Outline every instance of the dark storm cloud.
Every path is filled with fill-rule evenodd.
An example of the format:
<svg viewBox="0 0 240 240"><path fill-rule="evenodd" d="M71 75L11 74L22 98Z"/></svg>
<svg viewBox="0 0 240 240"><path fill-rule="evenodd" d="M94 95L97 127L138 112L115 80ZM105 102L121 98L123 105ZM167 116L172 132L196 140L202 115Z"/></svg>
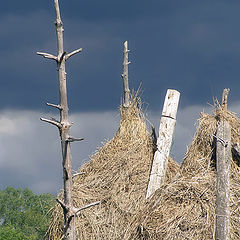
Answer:
<svg viewBox="0 0 240 240"><path fill-rule="evenodd" d="M213 96L220 96L223 88L230 87L230 103L240 98L238 92L239 87L240 33L239 27L240 17L240 2L233 0L226 1L218 0L187 1L183 0L116 1L110 0L60 0L65 31L65 48L69 52L81 46L84 51L67 62L67 76L71 117L75 124L72 129L73 136L84 137L85 141L72 146L74 170L78 168L96 149L104 139L112 137L118 126L119 116L115 111L119 105L122 89L122 78L121 80L123 42L128 39L130 51L129 57L131 62L129 70L130 87L137 89L142 82L142 98L148 107L148 118L157 128L167 87L181 91L180 108L178 114L176 132L172 152L173 158L180 162L194 133L194 123L207 102L211 103ZM49 115L43 111L51 111L43 105L46 101L58 103L58 89L56 64L36 55L37 50L56 54L55 13L52 0L43 1L24 0L3 1L0 10L0 84L0 162L1 188L11 185L17 187L28 187L37 192L48 192L56 193L62 185L59 138L57 130L39 121L39 117ZM236 101L229 109L239 113L239 102Z"/></svg>
<svg viewBox="0 0 240 240"><path fill-rule="evenodd" d="M159 109L167 88L175 88L182 92L181 106L210 102L213 96L219 96L224 86L232 89L231 96L234 101L238 98L238 92L234 91L239 87L240 71L238 65L240 57L240 33L238 28L240 3L236 1L158 1L154 0L148 1L98 1L94 0L86 1L61 1L61 5L65 31L65 44L67 52L83 46L83 53L70 59L67 68L67 74L70 107L72 111L84 111L114 109L119 105L122 86L121 74L122 68L122 49L123 41L129 40L130 54L130 87L137 89L142 82L143 98L144 102L148 103L151 109ZM37 56L36 51L56 52L56 41L54 24L55 14L52 1L20 1L11 1L11 7L9 2L3 3L0 12L0 50L1 54L0 63L1 77L0 100L0 108L44 109L44 101L58 102L58 98L56 65L52 62Z"/></svg>

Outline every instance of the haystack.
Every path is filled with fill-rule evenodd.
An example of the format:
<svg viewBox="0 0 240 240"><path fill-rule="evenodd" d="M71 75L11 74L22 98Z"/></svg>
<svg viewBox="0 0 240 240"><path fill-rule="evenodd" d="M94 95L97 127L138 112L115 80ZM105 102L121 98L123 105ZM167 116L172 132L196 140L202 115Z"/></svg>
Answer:
<svg viewBox="0 0 240 240"><path fill-rule="evenodd" d="M83 239L87 240L94 239L121 239L125 231L133 216L137 214L144 206L146 190L153 157L153 141L147 129L144 117L139 107L139 99L135 97L127 111L121 106L121 120L119 129L114 138L105 144L97 153L92 156L90 161L81 167L79 171L85 174L79 175L74 179L74 205L79 208L92 202L101 201L101 204L82 211L78 218L74 218L77 239ZM62 239L63 235L63 216L61 207L57 204L53 211L51 223L47 235L47 239L56 240ZM165 182L169 182L179 169L179 165L170 158Z"/></svg>
<svg viewBox="0 0 240 240"><path fill-rule="evenodd" d="M202 113L199 121L199 125L192 142L187 152L183 163L178 174L172 182L168 184L164 184L164 186L156 192L146 205L144 209L133 221L130 227L125 235L124 239L146 239L157 240L165 239L169 240L178 239L190 239L207 240L214 239L215 211L216 192L215 143L215 137L218 120L223 119L228 121L231 127L231 136L232 146L236 143L240 143L240 120L232 113L221 108L212 115ZM240 172L239 163L234 154L232 154L230 174L230 232L229 239L240 239Z"/></svg>

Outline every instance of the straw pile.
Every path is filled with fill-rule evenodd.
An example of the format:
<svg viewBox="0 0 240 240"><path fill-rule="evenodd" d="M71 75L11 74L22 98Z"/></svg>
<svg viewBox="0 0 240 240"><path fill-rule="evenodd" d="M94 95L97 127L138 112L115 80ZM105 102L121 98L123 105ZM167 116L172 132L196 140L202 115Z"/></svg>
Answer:
<svg viewBox="0 0 240 240"><path fill-rule="evenodd" d="M148 239L157 240L166 239L170 240L177 239L207 239L214 239L215 212L216 190L215 148L215 137L218 120L223 119L228 121L231 127L231 137L232 145L240 142L240 120L232 113L220 108L215 112L214 116L202 113L199 121L199 125L192 143L188 149L183 163L178 174L171 183L166 184L156 192L146 205L143 211L134 219L123 239ZM240 239L240 174L239 163L233 154L232 156L230 175L230 234L229 239Z"/></svg>
<svg viewBox="0 0 240 240"><path fill-rule="evenodd" d="M153 141L147 129L143 115L139 107L139 100L135 97L127 111L121 107L121 120L119 129L115 137L104 145L96 154L92 156L90 161L82 167L79 171L85 174L75 177L73 190L74 194L74 205L79 208L87 204L100 200L101 204L82 211L81 215L74 219L77 239L83 239L87 240L94 239L118 239L122 238L127 226L134 215L141 210L145 202L145 197L149 174L153 157ZM61 207L57 204L54 209L52 215L52 220L47 235L47 239L58 240L63 238L63 216ZM166 182L170 182L172 178L179 169L179 165L169 158L169 166L167 171Z"/></svg>

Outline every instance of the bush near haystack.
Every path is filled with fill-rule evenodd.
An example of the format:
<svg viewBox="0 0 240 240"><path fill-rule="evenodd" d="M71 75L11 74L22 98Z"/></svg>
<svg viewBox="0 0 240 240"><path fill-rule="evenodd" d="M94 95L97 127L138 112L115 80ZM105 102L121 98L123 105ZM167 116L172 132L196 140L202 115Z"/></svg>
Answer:
<svg viewBox="0 0 240 240"><path fill-rule="evenodd" d="M54 197L50 194L44 194L36 195L28 189L21 190L9 187L4 190L0 191L0 217L1 221L0 232L0 240L33 240L44 239L45 234L48 227L50 218L48 214L49 210L53 206L54 202Z"/></svg>

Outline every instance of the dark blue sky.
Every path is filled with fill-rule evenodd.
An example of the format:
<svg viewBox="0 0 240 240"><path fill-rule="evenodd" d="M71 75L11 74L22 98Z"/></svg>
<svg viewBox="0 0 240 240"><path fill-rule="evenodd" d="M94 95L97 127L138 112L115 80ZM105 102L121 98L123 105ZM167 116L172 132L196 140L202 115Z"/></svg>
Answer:
<svg viewBox="0 0 240 240"><path fill-rule="evenodd" d="M240 14L240 2L231 0L227 1L216 0L210 1L163 0L138 1L134 0L130 1L90 0L86 1L72 0L60 0L63 21L65 30L64 34L66 51L71 51L82 46L83 52L69 60L67 66L67 76L70 107L71 111L99 111L116 109L119 104L122 91L122 78L121 80L123 42L128 39L131 52L129 57L131 62L129 71L130 87L137 89L142 82L142 97L149 109L155 110L160 108L167 88L174 88L181 92L181 99L180 108L186 105L212 103L212 96L221 96L222 89L228 86L231 90L231 100L238 100L238 95L240 72L239 64L240 60ZM0 103L0 108L28 109L45 110L45 101L58 102L57 76L55 63L37 56L35 51L44 51L56 54L55 13L52 1L13 0L2 2L0 12L0 50L1 54L0 67L1 74Z"/></svg>
<svg viewBox="0 0 240 240"><path fill-rule="evenodd" d="M157 129L167 88L179 89L181 94L175 134L171 155L176 161L181 162L195 131L194 124L201 111L211 112L212 108L206 103L212 103L212 97L221 98L222 90L227 87L231 89L229 109L240 114L240 99L239 95L240 83L240 0L203 0L199 1L175 0L150 0L146 1L132 0L128 1L98 0L59 0L62 18L64 24L65 50L69 52L82 46L83 52L69 59L67 63L67 79L71 121L75 123L70 131L74 137L84 137L85 141L72 144L73 169L77 170L102 144L113 137L119 125L119 114L118 109L122 92L122 74L123 42L128 39L130 51L129 58L131 62L129 72L130 87L136 89L142 84L141 97L147 108L147 118ZM37 56L36 51L48 52L56 55L55 12L53 0L23 0L2 1L0 11L0 129L0 189L7 186L20 187L28 187L38 193L47 192L57 193L62 186L61 152L58 132L55 128L40 121L40 117L58 117L58 112L45 106L45 102L58 103L58 82L55 62Z"/></svg>

